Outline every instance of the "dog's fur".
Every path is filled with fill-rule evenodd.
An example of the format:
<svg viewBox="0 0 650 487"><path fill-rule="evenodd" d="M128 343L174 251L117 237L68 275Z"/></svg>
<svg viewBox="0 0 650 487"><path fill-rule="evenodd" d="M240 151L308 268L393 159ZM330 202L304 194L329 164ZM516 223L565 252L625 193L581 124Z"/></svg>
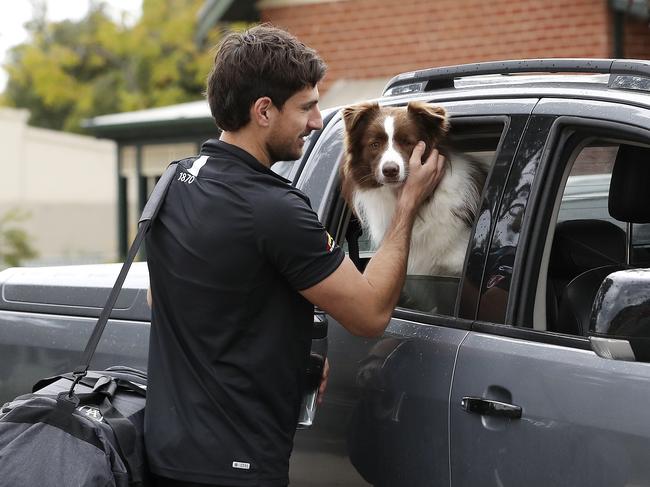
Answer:
<svg viewBox="0 0 650 487"><path fill-rule="evenodd" d="M472 224L478 211L480 196L486 175L486 169L481 163L443 149L449 125L445 108L420 102L410 102L407 107L381 107L376 103L366 103L350 106L343 110L346 133L346 149L345 158L340 170L343 196L370 235L373 244L378 247L391 223L396 206L398 190L408 176L408 162L415 145L420 139L426 143L426 149L421 161L425 161L433 147L438 147L447 157L445 174L431 197L420 208L413 229L408 265L408 274L457 276L461 274Z"/></svg>

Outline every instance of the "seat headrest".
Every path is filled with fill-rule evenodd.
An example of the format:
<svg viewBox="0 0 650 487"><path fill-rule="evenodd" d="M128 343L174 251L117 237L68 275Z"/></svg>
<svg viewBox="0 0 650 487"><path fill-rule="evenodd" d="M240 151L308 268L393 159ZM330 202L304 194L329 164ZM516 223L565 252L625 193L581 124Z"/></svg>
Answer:
<svg viewBox="0 0 650 487"><path fill-rule="evenodd" d="M561 276L573 277L589 269L608 265L624 263L626 250L626 234L624 230L611 222L603 220L567 220L557 224L549 264L554 275Z"/></svg>
<svg viewBox="0 0 650 487"><path fill-rule="evenodd" d="M620 145L612 173L608 202L610 216L620 221L636 223L650 223L650 148L627 145Z"/></svg>

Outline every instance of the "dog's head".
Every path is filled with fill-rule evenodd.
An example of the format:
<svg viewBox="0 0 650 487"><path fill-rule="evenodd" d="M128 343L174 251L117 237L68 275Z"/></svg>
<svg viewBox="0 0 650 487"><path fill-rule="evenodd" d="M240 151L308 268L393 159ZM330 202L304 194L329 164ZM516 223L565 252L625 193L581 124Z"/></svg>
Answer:
<svg viewBox="0 0 650 487"><path fill-rule="evenodd" d="M426 159L433 147L437 146L447 133L449 126L445 109L441 107L421 102L411 102L405 107L381 107L376 103L366 103L350 106L342 110L346 131L346 155L342 170L344 183L353 181L356 186L363 188L371 188L387 185L397 186L403 183L408 175L408 161L417 142L421 140L427 144L422 160Z"/></svg>

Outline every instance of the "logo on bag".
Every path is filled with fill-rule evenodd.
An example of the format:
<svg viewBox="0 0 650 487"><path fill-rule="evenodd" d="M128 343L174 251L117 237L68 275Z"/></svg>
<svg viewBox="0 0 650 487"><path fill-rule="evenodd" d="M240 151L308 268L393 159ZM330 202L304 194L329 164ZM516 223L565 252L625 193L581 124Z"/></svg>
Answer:
<svg viewBox="0 0 650 487"><path fill-rule="evenodd" d="M103 417L99 409L95 407L85 405L77 408L78 411L92 420L98 422L103 422Z"/></svg>
<svg viewBox="0 0 650 487"><path fill-rule="evenodd" d="M243 462L233 461L232 466L233 468L249 470L250 468L250 463Z"/></svg>

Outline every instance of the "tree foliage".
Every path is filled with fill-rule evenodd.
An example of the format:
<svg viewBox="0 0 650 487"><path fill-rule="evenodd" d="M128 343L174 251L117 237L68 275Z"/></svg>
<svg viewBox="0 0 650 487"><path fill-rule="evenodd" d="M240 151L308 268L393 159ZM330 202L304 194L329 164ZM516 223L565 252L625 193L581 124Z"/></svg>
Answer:
<svg viewBox="0 0 650 487"><path fill-rule="evenodd" d="M193 39L198 11L204 0L144 0L142 15L136 24L129 26L124 21L116 22L107 14L107 7L103 0L94 0L86 16L78 21L47 22L44 4L36 0L35 17L26 25L30 40L13 48L5 65L8 73L7 86L2 98L6 105L30 109L31 114L30 125L80 132L82 119L104 114L143 109L200 99L212 56L210 47L218 41L219 33L215 29L203 47L197 46Z"/></svg>
<svg viewBox="0 0 650 487"><path fill-rule="evenodd" d="M37 253L31 245L29 236L25 230L21 228L20 223L28 218L28 214L17 209L13 209L8 211L0 217L0 268L18 266L25 260L37 257Z"/></svg>

